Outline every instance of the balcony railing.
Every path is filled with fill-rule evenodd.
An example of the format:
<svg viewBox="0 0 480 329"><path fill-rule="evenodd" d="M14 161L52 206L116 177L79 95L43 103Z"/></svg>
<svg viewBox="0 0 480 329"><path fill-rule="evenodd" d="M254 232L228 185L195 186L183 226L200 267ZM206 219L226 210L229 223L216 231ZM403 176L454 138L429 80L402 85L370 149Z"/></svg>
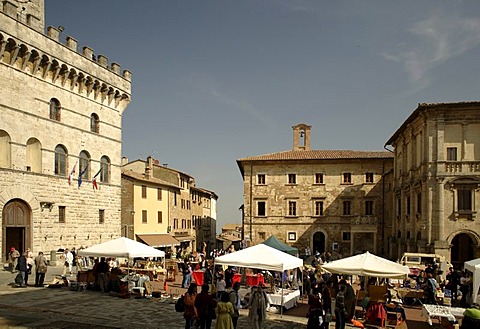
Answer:
<svg viewBox="0 0 480 329"><path fill-rule="evenodd" d="M438 171L442 172L453 173L471 173L480 172L480 161L439 161L438 164Z"/></svg>

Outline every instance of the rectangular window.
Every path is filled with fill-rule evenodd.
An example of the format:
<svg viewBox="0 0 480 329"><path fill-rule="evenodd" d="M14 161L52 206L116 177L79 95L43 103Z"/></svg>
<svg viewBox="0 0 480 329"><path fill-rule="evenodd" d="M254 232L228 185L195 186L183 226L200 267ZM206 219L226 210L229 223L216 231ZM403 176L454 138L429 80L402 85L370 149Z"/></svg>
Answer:
<svg viewBox="0 0 480 329"><path fill-rule="evenodd" d="M447 161L457 161L457 148L455 147L448 147L447 150Z"/></svg>
<svg viewBox="0 0 480 329"><path fill-rule="evenodd" d="M157 200L161 201L162 199L162 190L161 188L157 188Z"/></svg>
<svg viewBox="0 0 480 329"><path fill-rule="evenodd" d="M296 232L288 232L288 241L296 241L297 239L297 237Z"/></svg>
<svg viewBox="0 0 480 329"><path fill-rule="evenodd" d="M178 193L174 192L174 206L177 206L177 194Z"/></svg>
<svg viewBox="0 0 480 329"><path fill-rule="evenodd" d="M296 209L296 201L288 201L288 215L291 216L297 216Z"/></svg>
<svg viewBox="0 0 480 329"><path fill-rule="evenodd" d="M142 190L142 197L143 199L147 198L147 187L143 185L141 186Z"/></svg>
<svg viewBox="0 0 480 329"><path fill-rule="evenodd" d="M409 215L410 215L411 209L411 198L409 197L407 197L406 202L406 214Z"/></svg>
<svg viewBox="0 0 480 329"><path fill-rule="evenodd" d="M260 185L265 185L266 183L266 178L265 174L258 174L257 177L257 184Z"/></svg>
<svg viewBox="0 0 480 329"><path fill-rule="evenodd" d="M187 222L187 228L190 229L192 228L192 221L189 219Z"/></svg>
<svg viewBox="0 0 480 329"><path fill-rule="evenodd" d="M401 199L399 198L397 198L397 217L399 217L400 218L402 214L402 213L401 209L402 211Z"/></svg>
<svg viewBox="0 0 480 329"><path fill-rule="evenodd" d="M345 241L350 241L351 239L351 233L349 232L342 232L342 240Z"/></svg>
<svg viewBox="0 0 480 329"><path fill-rule="evenodd" d="M372 215L374 214L373 209L374 204L372 200L369 200L365 201L365 215L370 216L368 215Z"/></svg>
<svg viewBox="0 0 480 329"><path fill-rule="evenodd" d="M178 218L174 218L173 223L173 227L174 229L178 229Z"/></svg>
<svg viewBox="0 0 480 329"><path fill-rule="evenodd" d="M182 219L182 223L181 227L182 229L186 229L187 227L187 223L186 219Z"/></svg>
<svg viewBox="0 0 480 329"><path fill-rule="evenodd" d="M258 232L259 239L263 241L264 240L266 239L266 233L264 232Z"/></svg>
<svg viewBox="0 0 480 329"><path fill-rule="evenodd" d="M422 213L422 195L421 193L417 193L417 213L420 214Z"/></svg>
<svg viewBox="0 0 480 329"><path fill-rule="evenodd" d="M158 211L157 214L157 222L160 224L163 222L162 211Z"/></svg>
<svg viewBox="0 0 480 329"><path fill-rule="evenodd" d="M142 223L147 223L147 210L142 210Z"/></svg>
<svg viewBox="0 0 480 329"><path fill-rule="evenodd" d="M105 210L103 209L99 209L99 224L104 224L105 220Z"/></svg>
<svg viewBox="0 0 480 329"><path fill-rule="evenodd" d="M372 173L366 173L365 178L365 182L368 183L374 183L374 174Z"/></svg>
<svg viewBox="0 0 480 329"><path fill-rule="evenodd" d="M66 221L66 206L61 206L57 207L59 208L59 223L65 223Z"/></svg>
<svg viewBox="0 0 480 329"><path fill-rule="evenodd" d="M323 216L324 214L324 204L323 200L315 200L314 203L314 212L315 216Z"/></svg>
<svg viewBox="0 0 480 329"><path fill-rule="evenodd" d="M258 201L257 204L257 216L266 216L266 202L264 201Z"/></svg>
<svg viewBox="0 0 480 329"><path fill-rule="evenodd" d="M324 184L324 177L323 173L316 173L315 176L315 184Z"/></svg>
<svg viewBox="0 0 480 329"><path fill-rule="evenodd" d="M472 211L472 191L470 190L458 190L458 211Z"/></svg>
<svg viewBox="0 0 480 329"><path fill-rule="evenodd" d="M347 200L343 201L343 215L346 216L351 215L352 213L352 202L350 200Z"/></svg>
<svg viewBox="0 0 480 329"><path fill-rule="evenodd" d="M296 174L288 174L288 184L296 184Z"/></svg>
<svg viewBox="0 0 480 329"><path fill-rule="evenodd" d="M185 209L185 200L183 199L181 199L181 208L184 209Z"/></svg>
<svg viewBox="0 0 480 329"><path fill-rule="evenodd" d="M342 183L345 184L351 184L352 182L352 180L351 173L343 173L343 179Z"/></svg>

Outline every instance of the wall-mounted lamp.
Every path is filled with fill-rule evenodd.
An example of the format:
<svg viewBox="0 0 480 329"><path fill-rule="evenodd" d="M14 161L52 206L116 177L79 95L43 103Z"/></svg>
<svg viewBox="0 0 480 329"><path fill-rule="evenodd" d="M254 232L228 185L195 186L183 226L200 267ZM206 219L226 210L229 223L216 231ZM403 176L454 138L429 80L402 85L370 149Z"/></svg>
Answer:
<svg viewBox="0 0 480 329"><path fill-rule="evenodd" d="M110 239L113 239L113 234L110 234Z"/></svg>
<svg viewBox="0 0 480 329"><path fill-rule="evenodd" d="M102 238L102 234L100 234L100 240Z"/></svg>
<svg viewBox="0 0 480 329"><path fill-rule="evenodd" d="M78 238L77 237L76 233L74 236L74 239Z"/></svg>
<svg viewBox="0 0 480 329"><path fill-rule="evenodd" d="M41 201L40 203L40 207L43 212L43 209L49 209L51 211L53 207L54 203L55 204L54 202L46 201Z"/></svg>
<svg viewBox="0 0 480 329"><path fill-rule="evenodd" d="M90 238L90 234L88 234L87 237L88 240Z"/></svg>
<svg viewBox="0 0 480 329"><path fill-rule="evenodd" d="M59 239L60 238L61 241L63 239L63 235L60 235Z"/></svg>
<svg viewBox="0 0 480 329"><path fill-rule="evenodd" d="M48 235L45 235L44 239L45 239L46 242L48 238Z"/></svg>

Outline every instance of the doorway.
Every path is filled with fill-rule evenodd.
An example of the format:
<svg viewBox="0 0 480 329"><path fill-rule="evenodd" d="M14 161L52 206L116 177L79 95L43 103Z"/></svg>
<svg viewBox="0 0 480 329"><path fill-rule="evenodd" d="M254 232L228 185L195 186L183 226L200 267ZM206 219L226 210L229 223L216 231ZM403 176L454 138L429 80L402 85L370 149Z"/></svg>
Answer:
<svg viewBox="0 0 480 329"><path fill-rule="evenodd" d="M325 234L322 232L316 232L313 236L313 254L317 253L317 252L321 254L325 252Z"/></svg>
<svg viewBox="0 0 480 329"><path fill-rule="evenodd" d="M15 247L22 254L26 249L28 247L32 248L31 229L31 210L27 203L22 200L15 199L8 202L3 209L2 228L2 256L3 260L8 260L8 255L11 247Z"/></svg>
<svg viewBox="0 0 480 329"><path fill-rule="evenodd" d="M457 270L463 268L464 262L469 260L474 259L474 242L468 234L464 233L460 233L454 237L452 241L451 254L451 262Z"/></svg>

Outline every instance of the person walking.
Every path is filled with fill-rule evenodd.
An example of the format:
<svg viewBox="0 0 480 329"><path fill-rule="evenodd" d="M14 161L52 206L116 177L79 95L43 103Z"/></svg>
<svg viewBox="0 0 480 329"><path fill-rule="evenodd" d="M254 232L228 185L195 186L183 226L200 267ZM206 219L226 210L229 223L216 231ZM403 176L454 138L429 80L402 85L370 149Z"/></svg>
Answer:
<svg viewBox="0 0 480 329"><path fill-rule="evenodd" d="M216 303L215 299L209 293L209 288L210 288L208 284L204 284L201 288L201 292L195 297L195 307L197 311L197 325L202 329L210 329L211 327L212 321L215 315L215 311Z"/></svg>
<svg viewBox="0 0 480 329"><path fill-rule="evenodd" d="M329 327L329 323L331 322L332 318L332 314L331 305L332 307L331 292L329 286L332 283L321 282L319 285L319 289L322 297L324 316L323 323L321 327L322 328L328 329Z"/></svg>
<svg viewBox="0 0 480 329"><path fill-rule="evenodd" d="M233 319L234 309L233 305L230 301L229 293L223 292L218 303L217 302L216 311L217 317L215 329L234 329Z"/></svg>
<svg viewBox="0 0 480 329"><path fill-rule="evenodd" d="M307 319L308 317L307 325L307 329L318 329L322 328L323 322L323 311L322 298L318 285L312 289L312 293L308 295L308 301L309 309L307 313Z"/></svg>
<svg viewBox="0 0 480 329"><path fill-rule="evenodd" d="M254 291L250 298L249 303L249 314L248 316L252 324L254 329L263 329L263 324L267 316L266 311L268 304L268 298L266 294L263 290L261 285L258 285L256 291Z"/></svg>
<svg viewBox="0 0 480 329"><path fill-rule="evenodd" d="M22 278L22 281L19 282L19 286L22 287L27 286L28 278L28 269L26 257L26 253L23 253L18 259L17 265L15 269L18 271Z"/></svg>
<svg viewBox="0 0 480 329"><path fill-rule="evenodd" d="M184 296L185 304L184 319L185 317L185 329L191 329L197 316L197 311L195 307L195 300L197 293L197 284L195 283L191 283L187 290L187 291Z"/></svg>
<svg viewBox="0 0 480 329"><path fill-rule="evenodd" d="M39 252L37 257L36 257L34 261L35 265L35 287L43 287L45 275L47 271L47 262L45 257L44 256L43 252Z"/></svg>
<svg viewBox="0 0 480 329"><path fill-rule="evenodd" d="M11 266L11 271L14 273L16 270L18 262L18 257L19 259L20 255L19 251L14 248L16 247L11 247L9 255L9 262Z"/></svg>
<svg viewBox="0 0 480 329"><path fill-rule="evenodd" d="M236 281L233 285L233 289L230 291L229 295L230 301L233 305L234 313L232 316L233 327L236 329L237 327L238 320L239 316L239 310L241 307L240 297L238 292L240 288L240 283Z"/></svg>
<svg viewBox="0 0 480 329"><path fill-rule="evenodd" d="M185 260L183 270L183 275L182 288L186 288L190 286L192 279L192 272L191 264L190 262Z"/></svg>
<svg viewBox="0 0 480 329"><path fill-rule="evenodd" d="M348 317L348 314L345 308L345 296L346 286L342 284L340 284L335 299L335 329L345 329L346 318Z"/></svg>

